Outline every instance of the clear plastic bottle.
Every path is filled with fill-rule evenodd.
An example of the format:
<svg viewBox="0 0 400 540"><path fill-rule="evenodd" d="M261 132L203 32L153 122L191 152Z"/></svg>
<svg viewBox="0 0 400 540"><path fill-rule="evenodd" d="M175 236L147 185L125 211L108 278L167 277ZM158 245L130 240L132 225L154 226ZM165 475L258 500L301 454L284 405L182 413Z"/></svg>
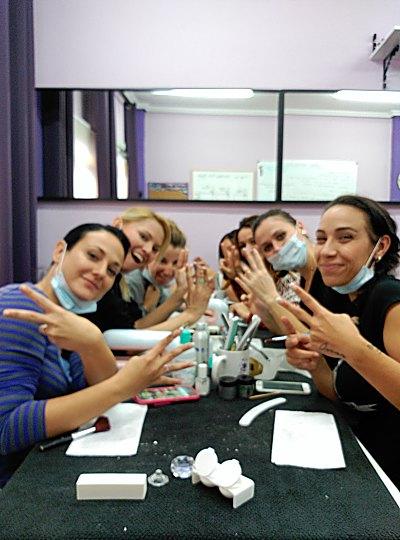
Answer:
<svg viewBox="0 0 400 540"><path fill-rule="evenodd" d="M207 372L208 368L207 364L201 362L198 366L197 375L195 381L195 387L200 396L207 396L210 392L210 379Z"/></svg>
<svg viewBox="0 0 400 540"><path fill-rule="evenodd" d="M208 327L206 323L202 322L198 322L196 325L195 330L193 334L193 340L196 356L196 360L197 364L204 363L208 366L209 352L209 336Z"/></svg>

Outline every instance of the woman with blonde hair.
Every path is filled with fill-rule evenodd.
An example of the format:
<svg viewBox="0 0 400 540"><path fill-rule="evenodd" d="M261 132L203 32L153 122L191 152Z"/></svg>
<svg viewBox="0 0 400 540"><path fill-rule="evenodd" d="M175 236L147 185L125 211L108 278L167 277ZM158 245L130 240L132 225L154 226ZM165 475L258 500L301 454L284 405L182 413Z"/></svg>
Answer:
<svg viewBox="0 0 400 540"><path fill-rule="evenodd" d="M205 263L194 262L193 269L187 264L188 252L186 248L186 238L183 232L173 220L167 220L171 230L171 240L164 253L151 262L144 270L135 270L126 275L126 280L129 286L131 295L139 305L144 316L135 322L135 329L150 328L154 330L173 330L180 327L194 324L206 311L213 288L213 277L207 277L208 267ZM184 301L186 306L180 313L170 318L171 313L181 310Z"/></svg>
<svg viewBox="0 0 400 540"><path fill-rule="evenodd" d="M122 268L123 274L136 269L143 269L165 251L170 242L170 228L167 220L162 216L145 207L131 207L114 219L112 225L123 231L130 243L130 249L124 261ZM109 329L118 328L122 329L133 328L136 320L143 316L140 308L132 297L122 274L115 282L112 288L98 303L97 311L85 316L100 328L102 332Z"/></svg>

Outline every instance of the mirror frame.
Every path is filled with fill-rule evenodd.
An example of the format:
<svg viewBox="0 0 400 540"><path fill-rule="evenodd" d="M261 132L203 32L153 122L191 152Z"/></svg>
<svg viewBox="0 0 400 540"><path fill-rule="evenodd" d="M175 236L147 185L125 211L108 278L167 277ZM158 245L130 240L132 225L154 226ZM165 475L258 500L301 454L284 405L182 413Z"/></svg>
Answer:
<svg viewBox="0 0 400 540"><path fill-rule="evenodd" d="M285 135L285 99L286 95L295 94L325 94L337 92L337 89L325 90L299 89L289 89L277 90L257 89L256 92L266 92L276 94L278 98L277 109L277 124L276 147L275 151L276 159L276 197L273 201L251 200L240 200L236 201L228 200L209 200L191 199L181 200L177 199L135 198L128 197L127 199L117 198L115 192L109 197L101 197L92 199L82 198L77 198L66 196L58 197L42 195L38 197L38 202L70 201L79 202L84 201L88 203L109 201L116 202L128 202L179 204L230 204L269 204L273 205L278 204L297 204L318 205L325 204L329 200L282 200L282 184ZM122 92L127 91L138 92L151 91L151 88L141 89L126 89L122 90L116 89L82 89L43 88L35 90L39 94L48 90L63 92L64 91L75 91L96 90L106 92ZM65 160L71 165L73 158L68 152L71 151L71 144L66 145L66 153ZM400 204L400 201L379 201L385 204Z"/></svg>

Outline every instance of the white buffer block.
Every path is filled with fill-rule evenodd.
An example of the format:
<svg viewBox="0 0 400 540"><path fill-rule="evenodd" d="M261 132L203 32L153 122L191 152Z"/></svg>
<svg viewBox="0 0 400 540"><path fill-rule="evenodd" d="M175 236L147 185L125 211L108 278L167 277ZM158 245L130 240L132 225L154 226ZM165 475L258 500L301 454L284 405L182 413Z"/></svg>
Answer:
<svg viewBox="0 0 400 540"><path fill-rule="evenodd" d="M145 498L147 490L147 475L143 473L89 473L80 475L76 483L76 492L77 500L123 499L142 500Z"/></svg>

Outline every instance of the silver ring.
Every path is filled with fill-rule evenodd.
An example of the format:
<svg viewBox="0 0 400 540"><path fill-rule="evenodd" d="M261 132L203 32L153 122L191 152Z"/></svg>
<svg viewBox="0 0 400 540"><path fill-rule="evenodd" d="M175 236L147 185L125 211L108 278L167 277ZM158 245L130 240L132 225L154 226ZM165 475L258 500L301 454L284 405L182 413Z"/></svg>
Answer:
<svg viewBox="0 0 400 540"><path fill-rule="evenodd" d="M44 323L39 326L39 331L44 334L45 334L48 327L49 326L45 323Z"/></svg>

